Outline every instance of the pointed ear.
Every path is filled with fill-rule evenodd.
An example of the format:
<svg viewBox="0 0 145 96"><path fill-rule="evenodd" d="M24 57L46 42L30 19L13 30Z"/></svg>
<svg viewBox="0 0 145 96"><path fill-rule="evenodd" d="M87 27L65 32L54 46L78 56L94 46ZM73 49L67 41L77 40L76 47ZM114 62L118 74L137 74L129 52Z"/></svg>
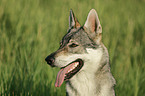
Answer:
<svg viewBox="0 0 145 96"><path fill-rule="evenodd" d="M74 28L80 27L80 25L72 10L70 10L69 23L69 28L75 27Z"/></svg>
<svg viewBox="0 0 145 96"><path fill-rule="evenodd" d="M94 10L96 9L91 9L89 13L86 21L84 27L87 31L87 32L91 39L95 41L96 43L100 43L101 41L102 33L102 29L98 16L96 11Z"/></svg>

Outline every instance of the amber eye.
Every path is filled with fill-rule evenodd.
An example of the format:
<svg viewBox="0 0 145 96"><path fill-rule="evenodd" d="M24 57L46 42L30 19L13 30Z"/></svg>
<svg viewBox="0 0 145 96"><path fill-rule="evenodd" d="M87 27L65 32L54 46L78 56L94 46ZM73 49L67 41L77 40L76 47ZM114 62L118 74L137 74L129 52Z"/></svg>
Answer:
<svg viewBox="0 0 145 96"><path fill-rule="evenodd" d="M73 43L70 45L68 46L72 48L79 46L77 44Z"/></svg>

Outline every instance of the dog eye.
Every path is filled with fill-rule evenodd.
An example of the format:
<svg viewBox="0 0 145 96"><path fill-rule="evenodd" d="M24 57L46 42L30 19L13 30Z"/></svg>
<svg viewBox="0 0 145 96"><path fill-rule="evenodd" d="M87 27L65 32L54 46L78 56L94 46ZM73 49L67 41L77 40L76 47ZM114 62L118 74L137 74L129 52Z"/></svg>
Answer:
<svg viewBox="0 0 145 96"><path fill-rule="evenodd" d="M72 48L74 47L77 47L78 45L74 43L73 43L70 45L68 46Z"/></svg>

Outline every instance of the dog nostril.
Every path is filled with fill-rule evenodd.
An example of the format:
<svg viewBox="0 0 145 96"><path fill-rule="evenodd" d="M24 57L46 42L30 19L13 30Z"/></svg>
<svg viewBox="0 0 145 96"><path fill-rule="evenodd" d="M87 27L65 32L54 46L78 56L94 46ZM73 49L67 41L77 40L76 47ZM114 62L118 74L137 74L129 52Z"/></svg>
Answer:
<svg viewBox="0 0 145 96"><path fill-rule="evenodd" d="M54 55L56 54L53 53L51 54L45 58L45 60L51 67L55 67L54 63L55 61Z"/></svg>
<svg viewBox="0 0 145 96"><path fill-rule="evenodd" d="M47 63L51 65L53 64L54 60L52 58L48 60Z"/></svg>
<svg viewBox="0 0 145 96"><path fill-rule="evenodd" d="M48 64L52 66L53 66L54 60L52 57L47 58L45 59Z"/></svg>

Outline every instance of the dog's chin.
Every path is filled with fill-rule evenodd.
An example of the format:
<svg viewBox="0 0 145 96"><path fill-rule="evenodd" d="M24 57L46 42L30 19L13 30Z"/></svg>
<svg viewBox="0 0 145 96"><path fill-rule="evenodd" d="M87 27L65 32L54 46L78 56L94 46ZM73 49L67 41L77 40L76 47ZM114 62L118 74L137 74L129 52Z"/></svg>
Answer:
<svg viewBox="0 0 145 96"><path fill-rule="evenodd" d="M76 59L76 60L70 63L63 67L60 68L62 69L58 72L56 81L55 85L56 87L60 87L62 85L63 81L66 81L70 79L81 70L84 64L83 60L81 59Z"/></svg>

